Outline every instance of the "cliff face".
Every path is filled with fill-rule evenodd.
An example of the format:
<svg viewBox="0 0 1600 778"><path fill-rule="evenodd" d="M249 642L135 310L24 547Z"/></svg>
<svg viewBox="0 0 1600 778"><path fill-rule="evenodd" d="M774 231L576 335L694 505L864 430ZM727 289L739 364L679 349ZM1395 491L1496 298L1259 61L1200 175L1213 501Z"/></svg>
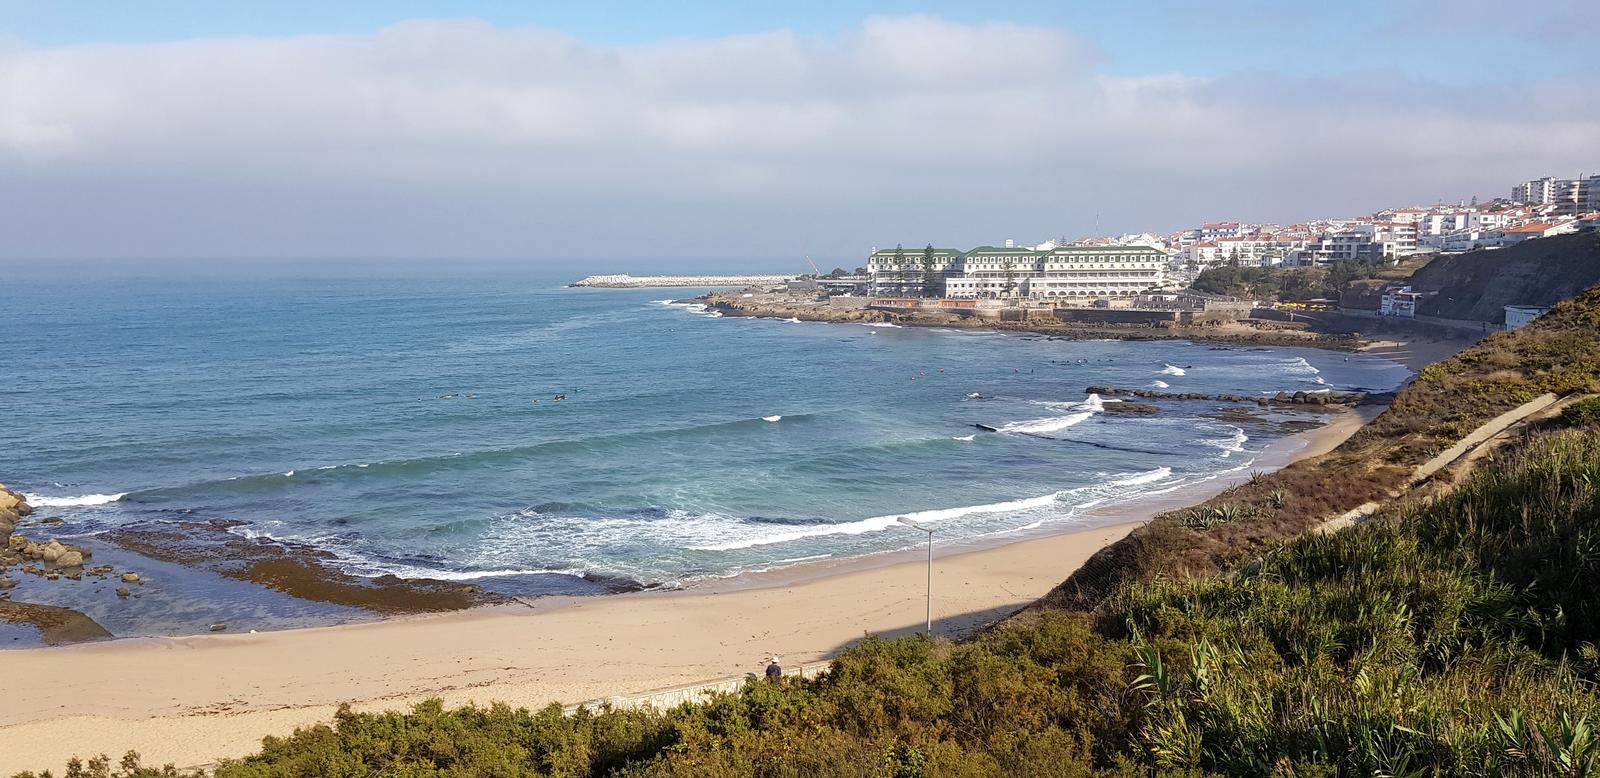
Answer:
<svg viewBox="0 0 1600 778"><path fill-rule="evenodd" d="M1414 289L1430 294L1422 303L1419 312L1424 315L1496 323L1503 322L1505 305L1529 305L1548 306L1576 296L1588 288L1600 283L1600 234L1585 233L1525 241L1507 249L1477 251L1437 259L1416 272L1410 282Z"/></svg>

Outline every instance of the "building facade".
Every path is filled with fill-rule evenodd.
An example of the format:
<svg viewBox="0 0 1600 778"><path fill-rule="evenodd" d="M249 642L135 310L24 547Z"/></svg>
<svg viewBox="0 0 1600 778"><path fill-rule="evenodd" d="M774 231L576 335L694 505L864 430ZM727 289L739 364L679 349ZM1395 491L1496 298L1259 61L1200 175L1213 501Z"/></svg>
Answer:
<svg viewBox="0 0 1600 778"><path fill-rule="evenodd" d="M1149 246L1114 245L1104 246L1062 245L1046 248L982 246L963 253L950 249L935 249L928 273L923 271L924 250L891 249L875 251L867 265L874 297L908 297L931 296L959 299L990 299L1013 298L1089 302L1099 299L1128 298L1165 284L1168 259L1166 252Z"/></svg>

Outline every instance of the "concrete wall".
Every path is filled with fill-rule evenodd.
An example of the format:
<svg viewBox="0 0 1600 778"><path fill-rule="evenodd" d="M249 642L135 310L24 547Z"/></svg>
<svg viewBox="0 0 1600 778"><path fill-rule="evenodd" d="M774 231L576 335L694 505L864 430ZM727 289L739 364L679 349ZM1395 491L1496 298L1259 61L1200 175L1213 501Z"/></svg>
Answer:
<svg viewBox="0 0 1600 778"><path fill-rule="evenodd" d="M1178 321L1178 312L1170 311L1153 311L1103 308L1060 308L1053 311L1054 318L1061 321L1087 323L1142 324L1151 324L1172 323Z"/></svg>

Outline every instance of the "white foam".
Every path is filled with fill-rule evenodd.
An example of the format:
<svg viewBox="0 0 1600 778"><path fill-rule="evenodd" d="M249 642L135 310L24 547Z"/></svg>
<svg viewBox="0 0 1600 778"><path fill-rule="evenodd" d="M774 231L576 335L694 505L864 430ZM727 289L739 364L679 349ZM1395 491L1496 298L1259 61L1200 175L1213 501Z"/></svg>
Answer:
<svg viewBox="0 0 1600 778"><path fill-rule="evenodd" d="M1164 381L1160 380L1156 380L1151 383L1152 387L1160 389L1165 389L1170 387L1170 384Z"/></svg>
<svg viewBox="0 0 1600 778"><path fill-rule="evenodd" d="M286 477L291 477L296 474L296 470L292 469L281 474Z"/></svg>
<svg viewBox="0 0 1600 778"><path fill-rule="evenodd" d="M1223 458L1229 457L1232 453L1243 451L1245 442L1249 441L1249 436L1240 428L1234 425L1232 436L1224 441L1206 441L1211 445L1223 450Z"/></svg>
<svg viewBox="0 0 1600 778"><path fill-rule="evenodd" d="M576 577L582 577L585 571L558 569L522 569L518 568L495 570L467 571L453 571L399 564L389 564L366 561L354 561L348 560L361 574L373 577L388 574L405 579L431 579L447 581L471 581L489 578L512 577L539 575L564 575Z"/></svg>
<svg viewBox="0 0 1600 778"><path fill-rule="evenodd" d="M77 507L101 505L116 502L128 493L104 494L91 494L78 496L60 497L53 497L24 493L23 497L32 507Z"/></svg>
<svg viewBox="0 0 1600 778"><path fill-rule="evenodd" d="M710 310L705 303L691 302L661 301L661 304L682 309L692 313L710 318L721 318L723 315L720 311Z"/></svg>
<svg viewBox="0 0 1600 778"><path fill-rule="evenodd" d="M1010 423L1000 427L999 432L1030 434L1041 434L1059 431L1081 423L1103 409L1103 402L1097 394L1090 394L1085 401L1069 406L1074 411L1068 415Z"/></svg>
<svg viewBox="0 0 1600 778"><path fill-rule="evenodd" d="M781 415L770 415L761 417L763 421L775 423L779 421L784 417Z"/></svg>
<svg viewBox="0 0 1600 778"><path fill-rule="evenodd" d="M1159 372L1162 374L1176 376L1182 376L1186 375L1185 369L1169 364L1164 363L1164 368Z"/></svg>
<svg viewBox="0 0 1600 778"><path fill-rule="evenodd" d="M863 323L862 326L880 328L902 328L902 325L892 323L880 322L873 323Z"/></svg>
<svg viewBox="0 0 1600 778"><path fill-rule="evenodd" d="M975 434L971 434L964 436L953 436L952 440L968 442L975 439Z"/></svg>
<svg viewBox="0 0 1600 778"><path fill-rule="evenodd" d="M1171 468L1162 466L1152 470L1111 481L1109 485L1118 486L1133 486L1158 481L1170 476L1172 472Z"/></svg>
<svg viewBox="0 0 1600 778"><path fill-rule="evenodd" d="M1022 511L1048 506L1056 502L1065 492L1055 492L1043 496L982 505L920 511L908 513L873 517L856 521L818 526L737 541L693 547L693 550L714 551L730 551L831 535L857 535L882 531L901 526L898 521L902 516L920 523L934 523L971 515Z"/></svg>
<svg viewBox="0 0 1600 778"><path fill-rule="evenodd" d="M787 319L782 320L789 323L801 323L803 322L796 317L791 317Z"/></svg>

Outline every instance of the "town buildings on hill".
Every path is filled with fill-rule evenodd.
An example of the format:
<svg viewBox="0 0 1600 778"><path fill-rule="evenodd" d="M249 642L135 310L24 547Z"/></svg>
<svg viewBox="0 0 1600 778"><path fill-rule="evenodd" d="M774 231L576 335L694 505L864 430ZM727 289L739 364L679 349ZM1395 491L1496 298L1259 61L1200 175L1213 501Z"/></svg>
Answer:
<svg viewBox="0 0 1600 778"><path fill-rule="evenodd" d="M1288 225L1226 221L1213 222L1163 235L1148 233L1045 242L1029 247L1008 240L1001 246L983 246L967 251L949 248L876 248L867 261L869 293L878 297L1013 298L1088 303L1095 300L1128 299L1145 292L1182 286L1204 269L1224 265L1256 267L1325 265L1345 261L1392 261L1415 254L1448 253L1509 246L1531 239L1600 228L1600 175L1568 178L1543 177L1512 186L1510 198L1420 207L1393 207L1365 216L1320 219Z"/></svg>

